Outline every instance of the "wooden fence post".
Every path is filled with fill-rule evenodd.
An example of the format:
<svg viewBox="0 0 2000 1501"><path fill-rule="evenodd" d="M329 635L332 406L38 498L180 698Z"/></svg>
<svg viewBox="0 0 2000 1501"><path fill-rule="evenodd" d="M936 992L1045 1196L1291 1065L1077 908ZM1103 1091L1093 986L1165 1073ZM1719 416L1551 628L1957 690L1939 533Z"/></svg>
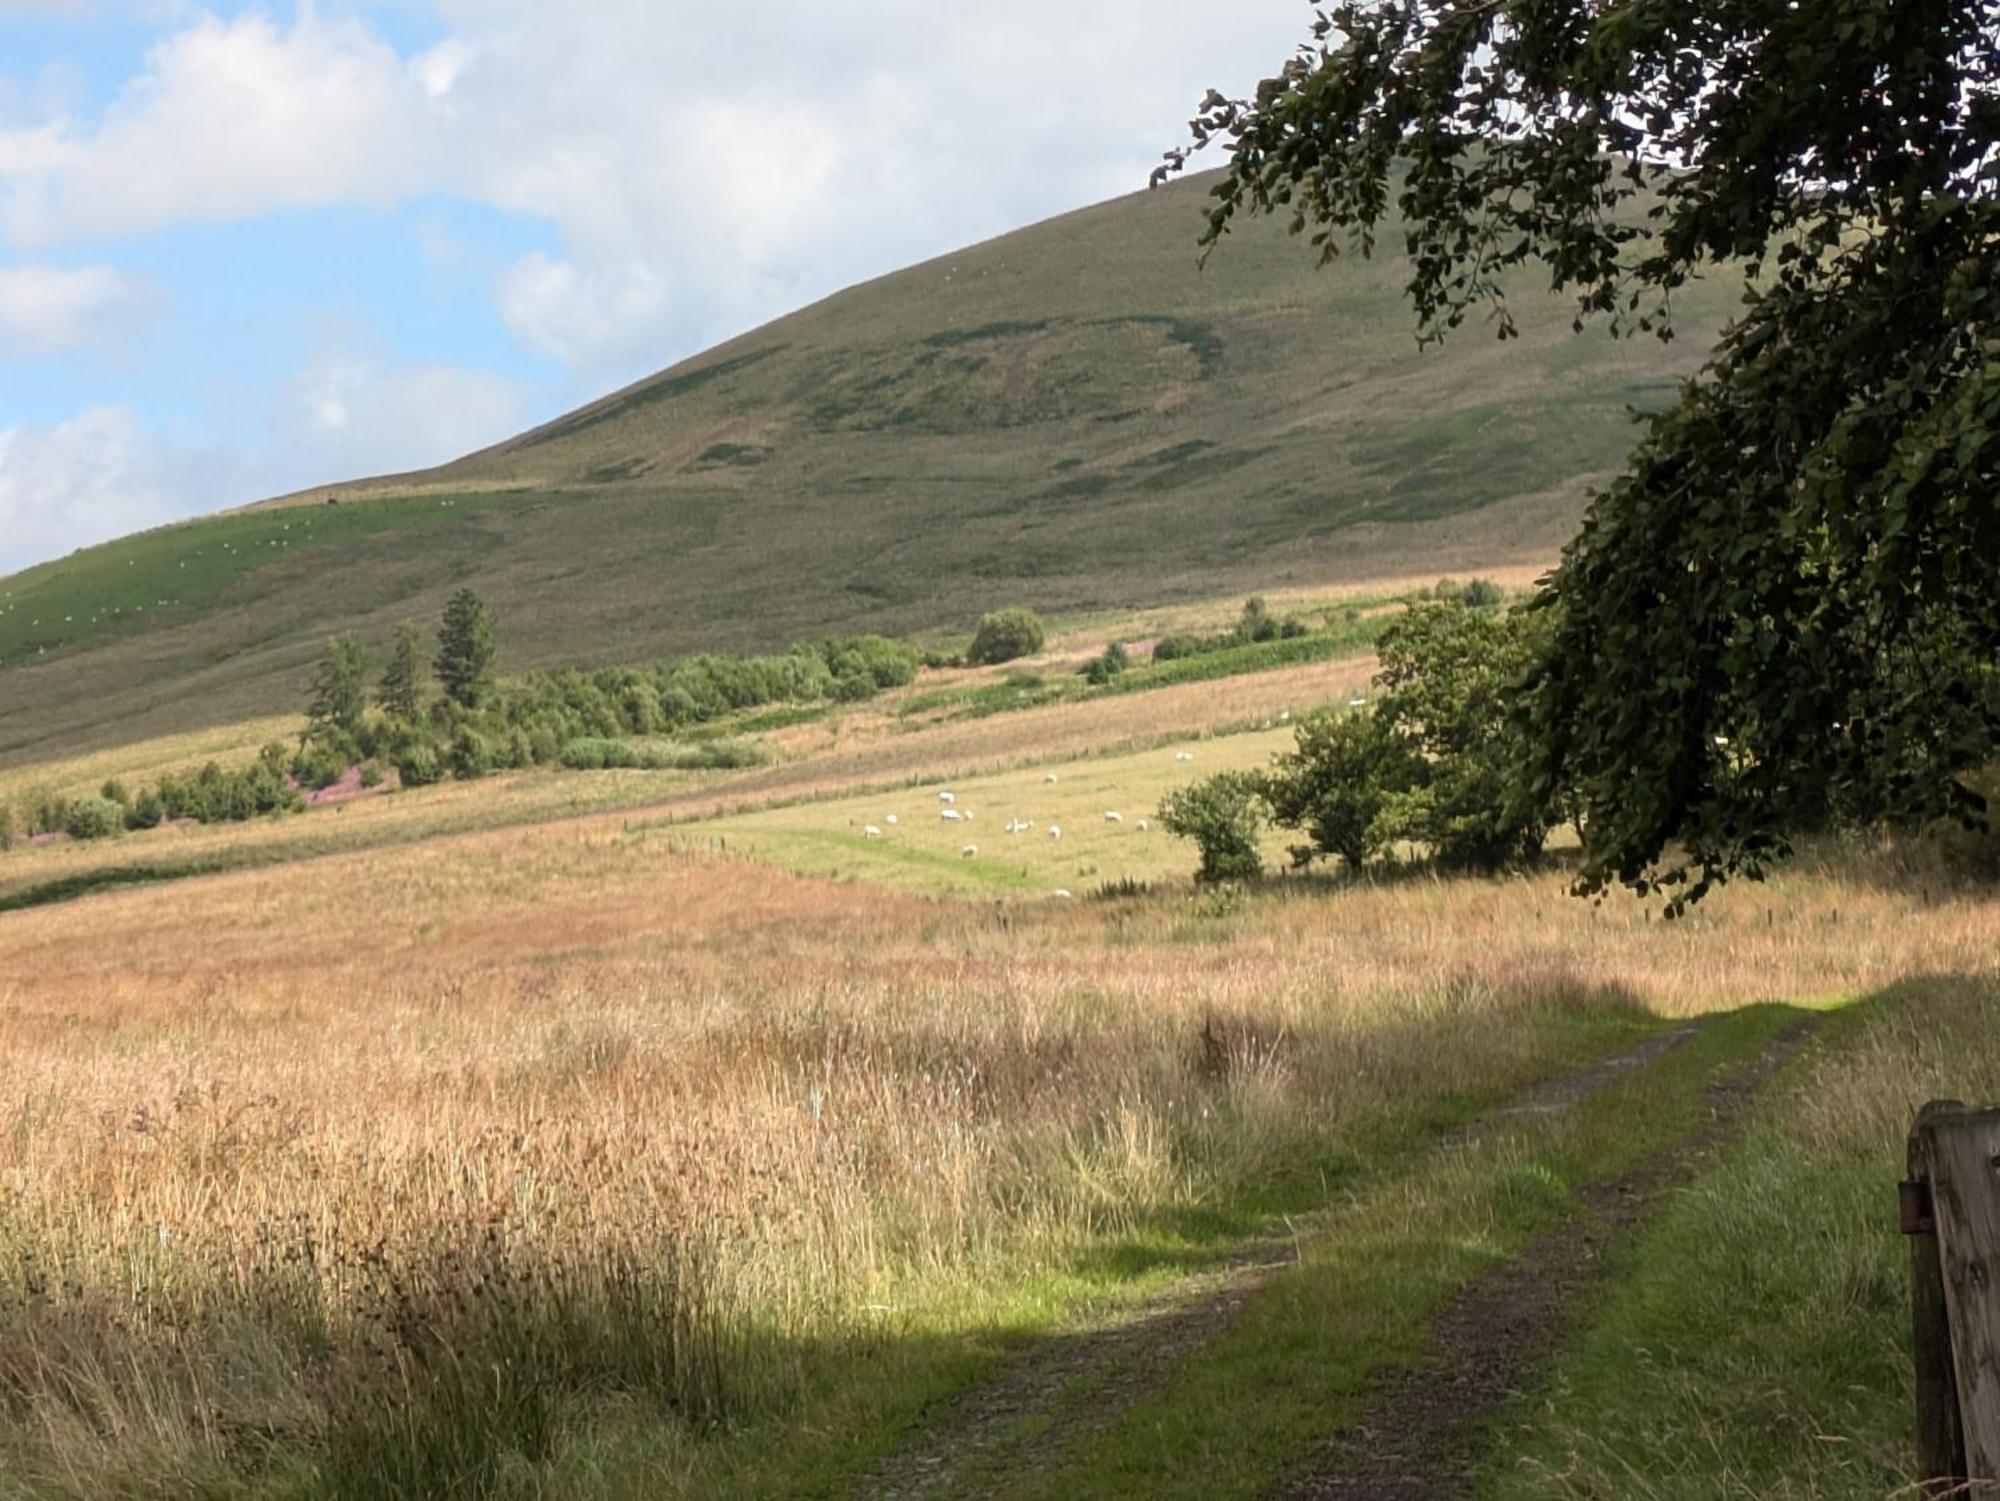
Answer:
<svg viewBox="0 0 2000 1501"><path fill-rule="evenodd" d="M1902 1231L1909 1240L1913 1361L1918 1475L1926 1494L1940 1494L1962 1483L1966 1469L1943 1275L1936 1234L1927 1152L1927 1130L1941 1116L1962 1110L1958 1101L1936 1101L1922 1107L1908 1136L1907 1178L1901 1188Z"/></svg>
<svg viewBox="0 0 2000 1501"><path fill-rule="evenodd" d="M2000 1109L1969 1110L1952 1102L1939 1102L1920 1113L1911 1140L1912 1178L1928 1185L1928 1209L1947 1328L1946 1339L1955 1398L1945 1410L1955 1410L1961 1466L1954 1473L1972 1482L2000 1482ZM1935 1460L1951 1437L1939 1410L1920 1419L1920 1438L1931 1450L1925 1460ZM1923 1318L1927 1295L1913 1281L1913 1317ZM1913 1239L1913 1274L1917 1274L1918 1252L1925 1237ZM1924 1334L1913 1326L1921 1352Z"/></svg>

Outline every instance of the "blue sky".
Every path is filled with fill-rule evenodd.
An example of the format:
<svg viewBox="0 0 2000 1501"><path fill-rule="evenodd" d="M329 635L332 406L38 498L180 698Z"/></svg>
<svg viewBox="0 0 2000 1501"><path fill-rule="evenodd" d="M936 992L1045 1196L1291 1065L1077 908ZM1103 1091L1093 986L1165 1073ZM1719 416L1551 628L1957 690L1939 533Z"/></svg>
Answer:
<svg viewBox="0 0 2000 1501"><path fill-rule="evenodd" d="M407 0L204 6L173 0L0 0L0 573L139 527L333 479L436 463L520 429L854 281L1140 184L1210 83L1240 91L1278 64L1311 21L1304 0L1013 0L1003 7L942 0L774 0L754 8L657 0Z"/></svg>

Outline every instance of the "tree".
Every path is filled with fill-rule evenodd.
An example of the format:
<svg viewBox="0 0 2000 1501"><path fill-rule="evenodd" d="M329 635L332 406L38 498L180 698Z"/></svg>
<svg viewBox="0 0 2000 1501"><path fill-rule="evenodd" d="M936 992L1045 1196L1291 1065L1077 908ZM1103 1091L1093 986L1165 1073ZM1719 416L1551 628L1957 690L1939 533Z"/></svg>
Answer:
<svg viewBox="0 0 2000 1501"><path fill-rule="evenodd" d="M1412 791L1424 778L1427 767L1417 752L1376 713L1323 710L1305 716L1295 725L1295 748L1278 756L1258 785L1277 825L1305 831L1311 843L1293 848L1294 862L1302 866L1321 855L1339 856L1350 870L1359 870L1390 844L1385 818L1392 799Z"/></svg>
<svg viewBox="0 0 2000 1501"><path fill-rule="evenodd" d="M414 623L406 622L398 627L388 660L377 688L377 701L388 715L398 720L413 720L421 713L424 672L421 657L421 633Z"/></svg>
<svg viewBox="0 0 2000 1501"><path fill-rule="evenodd" d="M493 623L486 605L473 590L466 588L459 590L448 603L439 633L435 671L450 702L476 709L492 691L495 652Z"/></svg>
<svg viewBox="0 0 2000 1501"><path fill-rule="evenodd" d="M1405 839L1427 845L1439 865L1490 871L1533 857L1540 851L1550 822L1545 804L1533 796L1523 769L1529 755L1520 721L1513 712L1525 678L1543 645L1534 617L1474 609L1463 604L1417 604L1385 628L1377 645L1381 665L1372 712L1380 732L1397 740L1415 765L1384 759L1399 781L1382 789L1382 809L1372 832L1381 844Z"/></svg>
<svg viewBox="0 0 2000 1501"><path fill-rule="evenodd" d="M1203 238L1213 247L1240 212L1280 212L1330 261L1350 241L1367 253L1394 210L1401 217L1419 338L1436 341L1482 310L1503 339L1515 332L1505 299L1510 273L1531 269L1576 300L1576 320L1671 337L1673 292L1707 268L1752 276L1741 315L1671 410L1651 420L1623 473L1597 497L1540 603L1554 627L1525 701L1533 793L1575 799L1585 840L1580 889L1675 887L1679 906L1733 873L1757 874L1801 824L1824 818L1984 817L1966 774L2000 750L2000 288L1994 245L2000 241L2000 0L1343 0L1321 13L1308 44L1247 101L1210 93L1194 121L1195 148L1221 138L1230 152Z"/></svg>
<svg viewBox="0 0 2000 1501"><path fill-rule="evenodd" d="M1033 654L1041 649L1045 639L1044 627L1034 611L1021 607L1010 607L982 616L966 654L967 661L975 665L993 665Z"/></svg>
<svg viewBox="0 0 2000 1501"><path fill-rule="evenodd" d="M1252 878L1261 873L1258 833L1263 811L1255 778L1241 773L1224 772L1170 793L1158 809L1162 827L1172 834L1195 841L1201 856L1196 879L1205 883Z"/></svg>
<svg viewBox="0 0 2000 1501"><path fill-rule="evenodd" d="M367 681L371 666L369 653L357 636L350 632L328 640L314 668L310 682L307 738L324 738L330 733L350 741L359 729L367 700Z"/></svg>

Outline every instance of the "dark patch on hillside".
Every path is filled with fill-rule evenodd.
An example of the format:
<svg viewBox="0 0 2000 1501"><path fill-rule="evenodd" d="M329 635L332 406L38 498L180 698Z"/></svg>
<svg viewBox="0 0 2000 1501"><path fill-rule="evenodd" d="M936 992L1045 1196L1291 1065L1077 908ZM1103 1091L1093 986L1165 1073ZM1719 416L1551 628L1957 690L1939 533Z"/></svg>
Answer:
<svg viewBox="0 0 2000 1501"><path fill-rule="evenodd" d="M773 344L740 356L717 362L680 375L664 376L647 385L641 386L623 398L560 420L516 442L515 451L529 450L563 438L570 438L605 423L616 420L653 405L691 393L715 381L747 369L785 350L786 344Z"/></svg>

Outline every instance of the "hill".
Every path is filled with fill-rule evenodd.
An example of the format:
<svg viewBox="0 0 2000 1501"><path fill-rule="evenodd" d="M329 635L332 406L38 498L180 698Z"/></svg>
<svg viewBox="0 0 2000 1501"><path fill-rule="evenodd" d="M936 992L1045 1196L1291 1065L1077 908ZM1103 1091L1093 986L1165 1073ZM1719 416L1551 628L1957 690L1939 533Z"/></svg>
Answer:
<svg viewBox="0 0 2000 1501"><path fill-rule="evenodd" d="M400 619L434 616L451 589L470 582L489 597L503 623L506 666L629 660L696 648L751 648L834 631L953 632L999 602L1068 612L1169 602L1241 589L1422 573L1549 557L1570 529L1589 483L1612 469L1631 439L1627 408L1658 404L1701 358L1731 289L1695 289L1677 345L1571 337L1567 304L1529 296L1518 307L1523 338L1503 346L1472 333L1439 351L1414 348L1400 256L1347 260L1323 275L1279 224L1244 225L1202 270L1193 251L1205 179L1076 212L856 287L505 443L434 470L342 485L98 546L0 582L0 761L19 761L291 707L317 642L346 627L382 640Z"/></svg>

